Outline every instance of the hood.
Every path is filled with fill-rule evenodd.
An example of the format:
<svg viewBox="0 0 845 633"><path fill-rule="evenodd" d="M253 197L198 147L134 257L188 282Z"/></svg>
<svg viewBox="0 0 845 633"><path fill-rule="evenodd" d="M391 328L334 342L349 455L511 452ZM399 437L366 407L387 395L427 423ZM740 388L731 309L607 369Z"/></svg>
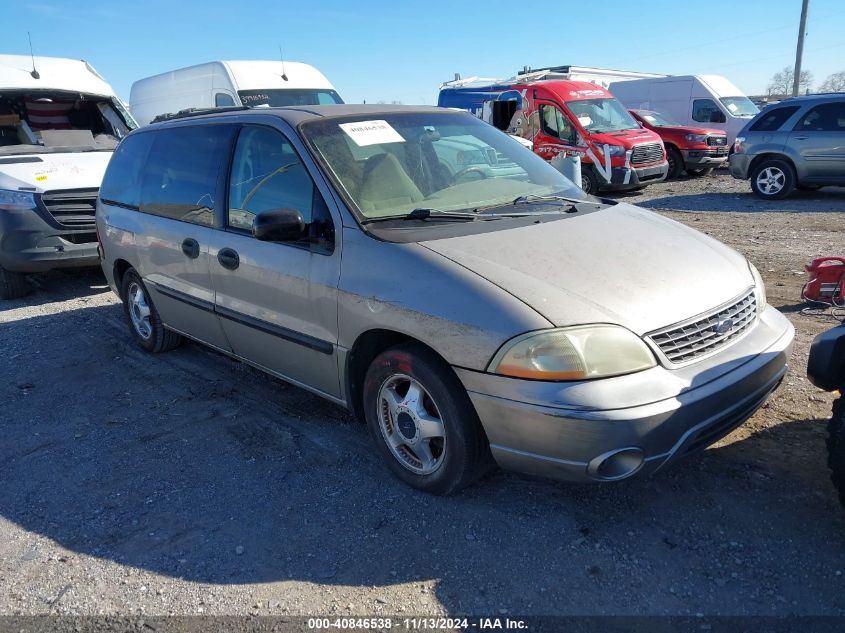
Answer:
<svg viewBox="0 0 845 633"><path fill-rule="evenodd" d="M616 145L622 145L628 148L639 144L651 142L660 142L661 140L658 134L651 130L639 127L634 129L602 133L594 133L590 134L590 141L599 145L607 144Z"/></svg>
<svg viewBox="0 0 845 633"><path fill-rule="evenodd" d="M753 285L753 279L743 256L716 240L657 214L623 203L592 213L570 216L563 220L513 229L423 242L426 247L478 274L525 302L556 326L596 323L613 323L621 325L641 335L711 310L727 302Z"/></svg>
<svg viewBox="0 0 845 633"><path fill-rule="evenodd" d="M106 168L113 152L109 151L86 152L29 154L0 157L0 189L34 188L38 192L61 189L99 188Z"/></svg>

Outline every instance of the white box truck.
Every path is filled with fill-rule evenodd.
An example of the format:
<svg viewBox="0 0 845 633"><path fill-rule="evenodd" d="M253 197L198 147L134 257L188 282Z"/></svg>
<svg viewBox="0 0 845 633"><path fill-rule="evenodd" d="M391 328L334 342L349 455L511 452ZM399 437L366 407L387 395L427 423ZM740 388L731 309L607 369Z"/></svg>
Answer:
<svg viewBox="0 0 845 633"><path fill-rule="evenodd" d="M233 61L215 61L170 71L135 81L130 90L130 110L141 125L146 125L160 115L175 113L183 110L238 106L282 106L344 103L331 83L319 70L307 64L295 62L254 60L237 60Z"/></svg>
<svg viewBox="0 0 845 633"><path fill-rule="evenodd" d="M0 299L17 298L30 290L25 274L60 268L99 265L95 220L96 197L107 165L117 144L136 124L109 84L86 61L61 58L0 55Z"/></svg>
<svg viewBox="0 0 845 633"><path fill-rule="evenodd" d="M759 109L729 80L719 75L690 75L686 76L671 76L612 82L609 86L609 91L629 109L651 110L666 114L680 125L700 125L704 127L720 129L726 131L728 147L732 147L735 137L748 121L758 113Z"/></svg>

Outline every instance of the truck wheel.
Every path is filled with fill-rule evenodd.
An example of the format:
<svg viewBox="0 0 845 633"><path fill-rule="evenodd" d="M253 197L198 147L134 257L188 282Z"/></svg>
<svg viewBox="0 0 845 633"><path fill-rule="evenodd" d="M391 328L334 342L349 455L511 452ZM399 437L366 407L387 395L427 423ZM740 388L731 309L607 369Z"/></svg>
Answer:
<svg viewBox="0 0 845 633"><path fill-rule="evenodd" d="M794 171L791 165L782 159L767 159L756 165L752 171L750 179L751 187L754 194L763 199L782 199L789 195L794 189L796 180Z"/></svg>
<svg viewBox="0 0 845 633"><path fill-rule="evenodd" d="M701 169L686 169L687 173L689 177L696 178L706 176L712 173L713 169L711 168L703 168Z"/></svg>
<svg viewBox="0 0 845 633"><path fill-rule="evenodd" d="M387 350L376 357L367 371L363 391L366 422L382 456L393 473L406 484L432 494L447 495L457 491L478 479L492 464L488 442L473 406L464 388L450 367L431 351L417 344L401 344Z"/></svg>
<svg viewBox="0 0 845 633"><path fill-rule="evenodd" d="M598 179L592 167L588 166L582 168L581 177L581 187L584 192L590 195L597 195L599 188L599 184Z"/></svg>
<svg viewBox="0 0 845 633"><path fill-rule="evenodd" d="M146 351L152 353L158 353L168 351L177 347L182 341L181 335L165 328L150 295L135 268L129 268L124 274L122 282L122 292L124 312L131 333L136 343Z"/></svg>
<svg viewBox="0 0 845 633"><path fill-rule="evenodd" d="M683 170L683 164L684 165L682 156L679 150L671 146L666 148L666 152L668 164L668 170L666 179L670 180L679 178Z"/></svg>
<svg viewBox="0 0 845 633"><path fill-rule="evenodd" d="M30 287L24 274L7 270L0 266L0 299L16 299L26 296L30 291Z"/></svg>
<svg viewBox="0 0 845 633"><path fill-rule="evenodd" d="M827 440L828 456L828 465L831 470L831 478L839 494L840 502L845 506L845 395L835 401L833 407L833 414L828 426L829 435Z"/></svg>

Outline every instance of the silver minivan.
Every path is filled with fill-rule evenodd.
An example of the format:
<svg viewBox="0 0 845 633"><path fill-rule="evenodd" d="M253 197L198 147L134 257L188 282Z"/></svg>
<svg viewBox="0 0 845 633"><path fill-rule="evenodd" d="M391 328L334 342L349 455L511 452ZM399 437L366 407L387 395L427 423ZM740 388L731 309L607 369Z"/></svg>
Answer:
<svg viewBox="0 0 845 633"><path fill-rule="evenodd" d="M186 336L347 407L367 423L381 455L398 478L421 490L445 495L473 481L494 465L571 481L609 481L658 470L679 457L706 448L748 418L783 379L794 334L790 323L767 303L763 283L755 268L740 254L709 237L647 210L585 195L552 167L503 133L468 114L438 108L336 105L188 114L135 131L121 143L106 173L96 211L104 274L123 301L130 333L148 352L168 351Z"/></svg>

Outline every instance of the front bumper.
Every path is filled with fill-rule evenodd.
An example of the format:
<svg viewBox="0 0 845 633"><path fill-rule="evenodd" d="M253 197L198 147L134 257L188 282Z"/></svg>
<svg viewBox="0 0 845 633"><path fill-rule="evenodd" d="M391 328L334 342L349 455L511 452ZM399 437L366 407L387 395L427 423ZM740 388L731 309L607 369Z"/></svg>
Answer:
<svg viewBox="0 0 845 633"><path fill-rule="evenodd" d="M570 481L600 481L653 472L683 455L706 448L745 421L762 405L784 376L795 332L789 321L773 308L767 308L749 333L712 357L672 371L661 366L634 374L601 380L567 383L551 383L516 379L462 369L456 369L475 407L487 435L494 458L505 469ZM637 451L643 458L641 465L622 476L603 476L598 466L605 456L627 449Z"/></svg>
<svg viewBox="0 0 845 633"><path fill-rule="evenodd" d="M747 180L749 177L749 168L752 157L744 153L737 153L735 152L729 156L729 166L731 175L735 178L743 180Z"/></svg>
<svg viewBox="0 0 845 633"><path fill-rule="evenodd" d="M41 272L59 268L97 266L99 262L95 229L93 226L76 229L62 228L50 218L48 213L40 208L22 211L0 211L0 266L11 271L23 273Z"/></svg>
<svg viewBox="0 0 845 633"><path fill-rule="evenodd" d="M681 150L682 155L685 167L695 169L715 168L724 165L728 159L728 152L726 147L721 151L710 148L705 150Z"/></svg>
<svg viewBox="0 0 845 633"><path fill-rule="evenodd" d="M629 168L619 167L612 168L610 182L601 182L599 189L602 191L624 191L639 188L647 185L665 180L668 173L668 162L665 161L661 164L644 167L633 167Z"/></svg>

